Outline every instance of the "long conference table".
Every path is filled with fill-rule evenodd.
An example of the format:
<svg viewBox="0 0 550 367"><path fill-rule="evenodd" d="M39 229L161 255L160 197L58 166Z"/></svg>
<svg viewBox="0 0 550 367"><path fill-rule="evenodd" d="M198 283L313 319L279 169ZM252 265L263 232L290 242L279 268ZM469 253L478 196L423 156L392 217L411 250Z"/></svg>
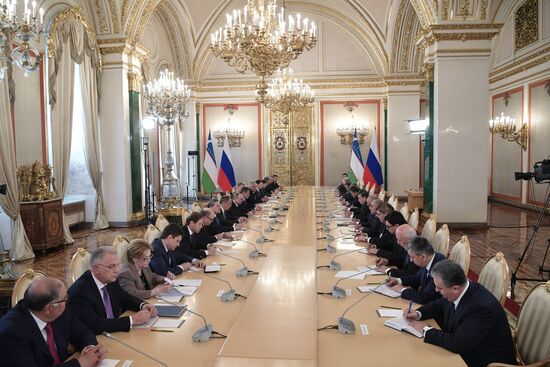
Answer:
<svg viewBox="0 0 550 367"><path fill-rule="evenodd" d="M343 311L364 296L355 287L371 282L384 281L384 276L368 276L363 280L345 279L338 286L351 290L351 295L339 300L328 295L317 295L317 291L328 292L337 280L334 276L335 272L326 268L317 269L318 265L328 264L334 256L357 248L348 241L335 239L336 254L317 250L326 247L328 241L316 239L326 234L318 230L320 221L338 206L332 188L296 187L288 210L278 218L282 223L271 226L279 230L264 234L275 241L256 245L260 251L267 253L267 257L247 258L252 246L241 241L231 248L230 255L243 260L249 269L260 273L242 278L236 277L235 272L243 266L240 262L219 254L206 258L206 263L216 262L223 265L220 272L212 275L228 281L237 292L247 297L224 303L216 295L229 287L223 282L204 276L202 272L184 272L180 278L202 279L202 284L192 296L184 298L181 303L204 316L216 331L228 337L200 343L191 341L193 333L204 324L202 318L186 313L183 317L186 322L169 333L136 328L127 333L112 333L117 339L155 358L169 366L189 366L243 367L254 366L271 367L354 366L379 365L466 366L460 356L426 343L411 335L383 326L384 319L377 316L376 309L383 305L407 309L408 301L394 299L372 292L346 314L346 318L353 320L357 329L354 334L342 334L335 330L317 330L328 325L334 325ZM107 347L108 358L122 360L133 360L133 367L154 366L159 364L115 341L99 335L97 339ZM357 270L356 266L372 265L377 257L356 252L338 257L343 270ZM267 220L259 218L263 211L249 221L248 227L261 231L268 226ZM248 229L243 235L244 240L255 242L260 233ZM315 195L325 195L327 206L316 210ZM367 325L368 335L361 333L360 324ZM337 237L340 229L330 231Z"/></svg>

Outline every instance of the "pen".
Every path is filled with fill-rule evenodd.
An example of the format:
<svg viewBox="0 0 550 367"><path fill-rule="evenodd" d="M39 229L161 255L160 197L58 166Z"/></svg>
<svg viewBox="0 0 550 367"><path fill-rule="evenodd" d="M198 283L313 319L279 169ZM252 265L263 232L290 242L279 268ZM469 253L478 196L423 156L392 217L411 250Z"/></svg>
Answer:
<svg viewBox="0 0 550 367"><path fill-rule="evenodd" d="M370 285L378 285L386 283L384 282L368 282L365 284Z"/></svg>
<svg viewBox="0 0 550 367"><path fill-rule="evenodd" d="M151 331L158 332L173 332L173 330L161 329L152 329L154 328L150 329Z"/></svg>
<svg viewBox="0 0 550 367"><path fill-rule="evenodd" d="M383 308L390 309L401 310L401 308L397 307L387 306L381 305L383 306L379 306Z"/></svg>
<svg viewBox="0 0 550 367"><path fill-rule="evenodd" d="M412 307L412 302L413 304L412 298L409 303L409 307L408 308L407 313L408 315L411 311Z"/></svg>

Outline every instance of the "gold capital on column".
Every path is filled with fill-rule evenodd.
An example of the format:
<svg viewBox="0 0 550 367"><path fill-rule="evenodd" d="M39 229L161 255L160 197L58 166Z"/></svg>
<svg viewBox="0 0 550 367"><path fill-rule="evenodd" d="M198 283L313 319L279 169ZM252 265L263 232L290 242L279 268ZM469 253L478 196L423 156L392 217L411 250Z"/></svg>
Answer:
<svg viewBox="0 0 550 367"><path fill-rule="evenodd" d="M422 73L424 77L427 81L433 81L434 79L434 64L432 63L425 63L423 67L422 68Z"/></svg>
<svg viewBox="0 0 550 367"><path fill-rule="evenodd" d="M128 72L128 84L129 92L136 92L140 93L141 89L141 86L142 76L136 73L132 72Z"/></svg>

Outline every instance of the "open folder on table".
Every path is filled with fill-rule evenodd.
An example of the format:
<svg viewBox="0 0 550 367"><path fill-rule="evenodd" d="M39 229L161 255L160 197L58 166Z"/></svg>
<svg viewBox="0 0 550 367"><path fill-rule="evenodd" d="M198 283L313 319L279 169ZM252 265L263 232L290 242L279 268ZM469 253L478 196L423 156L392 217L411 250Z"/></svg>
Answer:
<svg viewBox="0 0 550 367"><path fill-rule="evenodd" d="M377 293L387 296L391 298L397 298L401 296L401 293L394 290L387 286L387 285L384 284L382 285L373 290Z"/></svg>
<svg viewBox="0 0 550 367"><path fill-rule="evenodd" d="M397 318L386 320L384 323L384 325L397 330L406 332L411 334L419 338L423 338L423 333L417 330L411 326L407 320L402 317L397 317Z"/></svg>

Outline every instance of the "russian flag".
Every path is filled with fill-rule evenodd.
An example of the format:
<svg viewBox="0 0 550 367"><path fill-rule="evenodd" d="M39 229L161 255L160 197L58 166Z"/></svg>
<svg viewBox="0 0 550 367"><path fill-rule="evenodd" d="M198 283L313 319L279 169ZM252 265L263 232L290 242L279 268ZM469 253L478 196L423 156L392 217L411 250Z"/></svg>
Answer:
<svg viewBox="0 0 550 367"><path fill-rule="evenodd" d="M217 181L220 188L224 193L230 190L236 185L236 181L233 167L231 161L231 159L228 142L230 137L226 136L224 140L224 144L219 169Z"/></svg>
<svg viewBox="0 0 550 367"><path fill-rule="evenodd" d="M363 181L365 185L370 182L372 184L376 184L379 186L383 184L383 179L381 166L379 156L378 141L377 136L377 132L376 127L373 133L370 147L367 158L363 176Z"/></svg>

